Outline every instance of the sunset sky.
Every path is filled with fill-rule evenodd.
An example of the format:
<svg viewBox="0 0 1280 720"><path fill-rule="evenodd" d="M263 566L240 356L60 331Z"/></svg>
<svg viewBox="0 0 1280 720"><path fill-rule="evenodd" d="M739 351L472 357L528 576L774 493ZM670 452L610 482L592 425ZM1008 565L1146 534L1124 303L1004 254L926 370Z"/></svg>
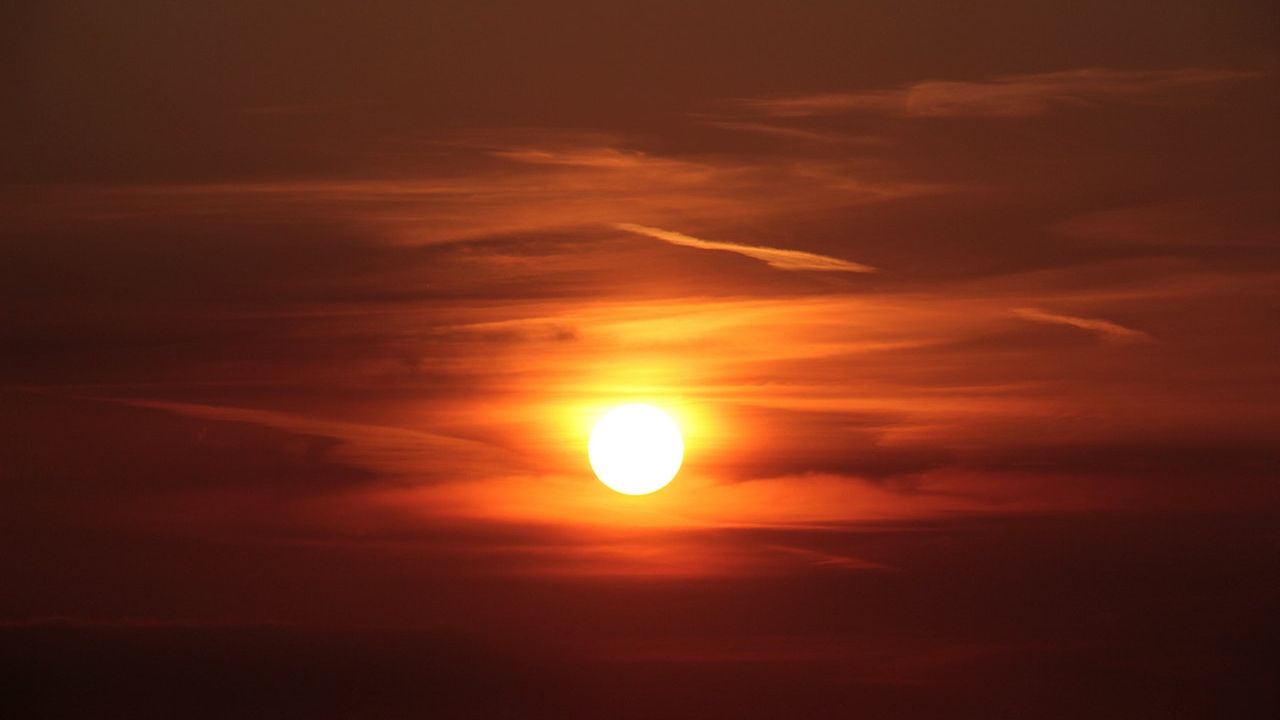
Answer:
<svg viewBox="0 0 1280 720"><path fill-rule="evenodd" d="M0 714L13 717L376 718L427 717L597 718L1274 717L1280 690L1280 11L1273 2L1196 1L483 1L143 2L12 2L0 10L0 186ZM685 464L670 486L650 496L623 497L594 478L585 451L592 423L611 407L636 401L664 407L684 430Z"/></svg>

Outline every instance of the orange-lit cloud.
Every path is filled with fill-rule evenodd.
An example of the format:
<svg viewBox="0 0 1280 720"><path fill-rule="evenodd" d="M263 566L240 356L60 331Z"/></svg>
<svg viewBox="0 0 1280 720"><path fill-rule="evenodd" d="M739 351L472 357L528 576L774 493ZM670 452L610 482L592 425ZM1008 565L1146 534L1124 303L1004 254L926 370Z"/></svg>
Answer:
<svg viewBox="0 0 1280 720"><path fill-rule="evenodd" d="M802 251L705 240L677 232L627 223L614 224L617 229L662 240L671 244L700 249L731 252L761 260L776 269L836 272L875 272L874 268L862 264Z"/></svg>
<svg viewBox="0 0 1280 720"><path fill-rule="evenodd" d="M1037 322L1053 324L1059 324L1099 333L1106 338L1127 341L1145 340L1151 338L1146 333L1105 320L1093 318L1086 318L1049 312L1034 308L1020 308L1015 310L1014 314L1021 318Z"/></svg>

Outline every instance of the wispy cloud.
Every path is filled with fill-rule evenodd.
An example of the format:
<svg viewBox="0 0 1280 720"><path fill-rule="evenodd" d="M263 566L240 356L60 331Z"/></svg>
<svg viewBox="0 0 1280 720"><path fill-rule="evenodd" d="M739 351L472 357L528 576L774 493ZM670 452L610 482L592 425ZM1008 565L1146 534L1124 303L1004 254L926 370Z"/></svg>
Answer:
<svg viewBox="0 0 1280 720"><path fill-rule="evenodd" d="M374 470L384 477L402 477L411 473L416 481L428 477L432 474L421 467L418 459L427 454L436 455L447 454L454 460L450 470L468 467L478 467L503 452L499 449L481 442L413 429L326 419L293 413L248 408L133 398L103 398L124 405L167 412L182 416L224 422L243 423L282 430L293 433L332 438L341 442L339 457L358 466Z"/></svg>
<svg viewBox="0 0 1280 720"><path fill-rule="evenodd" d="M954 191L951 187L907 180L888 169L845 158L662 155L600 143L591 135L576 144L565 138L542 145L526 144L460 143L440 155L449 171L423 175L85 187L55 192L31 191L19 200L0 200L0 209L23 207L21 218L30 227L49 228L78 223L195 215L207 221L222 217L324 220L334 226L357 227L374 238L409 245L437 244L506 235L602 227L622 216L652 225L767 219L793 212L813 212Z"/></svg>
<svg viewBox="0 0 1280 720"><path fill-rule="evenodd" d="M1120 325L1110 321L1100 319L1079 317L1049 312L1034 308L1019 308L1014 311L1015 316L1035 322L1064 325L1099 333L1105 338L1124 341L1136 341L1151 339L1147 333Z"/></svg>
<svg viewBox="0 0 1280 720"><path fill-rule="evenodd" d="M1046 73L999 76L980 81L928 80L893 89L746 99L739 103L753 112L774 117L796 117L853 113L868 113L922 117L996 117L1015 118L1041 115L1059 107L1085 106L1107 101L1148 100L1184 88L1252 77L1258 73L1194 68L1143 71L1091 68Z"/></svg>
<svg viewBox="0 0 1280 720"><path fill-rule="evenodd" d="M701 239L677 232L628 223L618 223L613 226L620 230L661 240L672 244L700 249L732 252L763 261L772 267L784 270L868 273L877 271L873 267L832 257L801 251Z"/></svg>
<svg viewBox="0 0 1280 720"><path fill-rule="evenodd" d="M811 561L814 565L827 566L853 571L870 570L896 570L888 566L852 556L819 551L809 548L778 544L769 544L768 548L782 553L794 555Z"/></svg>
<svg viewBox="0 0 1280 720"><path fill-rule="evenodd" d="M1272 246L1280 236L1280 192L1215 193L1211 196L1157 203L1132 205L1085 213L1055 224L1052 230L1065 236L1112 242L1184 248L1197 247L1201 252L1214 251L1238 252L1239 248Z"/></svg>
<svg viewBox="0 0 1280 720"><path fill-rule="evenodd" d="M716 119L702 121L704 125L716 128L792 140L823 144L876 144L882 142L880 138L872 136L852 136L767 123Z"/></svg>
<svg viewBox="0 0 1280 720"><path fill-rule="evenodd" d="M488 153L493 156L516 162L537 165L555 165L592 168L633 169L650 164L650 157L642 153L609 147L589 147L569 150L558 150L535 148L517 148L493 150Z"/></svg>

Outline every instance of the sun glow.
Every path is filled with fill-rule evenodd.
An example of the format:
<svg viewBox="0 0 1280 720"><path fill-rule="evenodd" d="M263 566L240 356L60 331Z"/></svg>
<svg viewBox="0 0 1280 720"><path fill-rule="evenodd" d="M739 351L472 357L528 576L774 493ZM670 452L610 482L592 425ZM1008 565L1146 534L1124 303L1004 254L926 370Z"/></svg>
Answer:
<svg viewBox="0 0 1280 720"><path fill-rule="evenodd" d="M660 409L647 404L628 404L611 409L594 425L588 445L588 453L591 466L601 482L617 492L629 495L645 495L655 492L669 484L682 464L684 443L680 430L672 418Z"/></svg>

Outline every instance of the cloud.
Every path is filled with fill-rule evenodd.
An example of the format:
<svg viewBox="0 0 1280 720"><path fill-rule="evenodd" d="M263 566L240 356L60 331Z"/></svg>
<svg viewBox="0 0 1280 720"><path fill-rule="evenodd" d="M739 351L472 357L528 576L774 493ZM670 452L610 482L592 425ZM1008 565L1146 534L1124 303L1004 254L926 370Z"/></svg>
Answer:
<svg viewBox="0 0 1280 720"><path fill-rule="evenodd" d="M589 147L580 149L562 150L554 150L535 148L520 148L493 150L488 153L493 156L515 162L536 165L555 165L592 168L625 169L639 168L651 163L649 157L642 153L609 147Z"/></svg>
<svg viewBox="0 0 1280 720"><path fill-rule="evenodd" d="M1197 248L1200 253L1219 251L1236 254L1240 249L1275 247L1280 236L1280 193L1264 191L1223 194L1165 202L1126 206L1081 214L1054 225L1053 231L1069 237L1163 247L1169 250Z"/></svg>
<svg viewBox="0 0 1280 720"><path fill-rule="evenodd" d="M980 81L925 80L897 89L744 99L739 103L753 112L773 117L796 117L858 113L867 113L914 117L990 117L1017 118L1037 116L1064 106L1086 106L1106 101L1149 99L1184 88L1252 77L1257 73L1193 68L1170 70L1126 70L1093 68L1044 73L1000 76Z"/></svg>
<svg viewBox="0 0 1280 720"><path fill-rule="evenodd" d="M829 133L766 123L725 120L705 120L703 124L721 129L750 133L786 139L825 144L875 144L883 141L879 138L872 136L851 136L834 133Z"/></svg>
<svg viewBox="0 0 1280 720"><path fill-rule="evenodd" d="M706 240L671 231L628 223L618 223L613 226L617 229L662 240L672 244L700 249L732 252L763 261L776 269L789 270L868 273L877 271L872 266L802 251Z"/></svg>
<svg viewBox="0 0 1280 720"><path fill-rule="evenodd" d="M334 420L293 413L249 408L134 398L101 398L108 401L134 407L163 411L186 417L223 422L250 424L309 436L331 438L339 442L334 454L337 459L377 472L381 478L411 478L416 482L441 477L451 477L453 473L486 467L496 458L507 457L501 449L482 442L408 428ZM424 468L422 459L426 457L438 458L443 456L451 458L446 468L438 462Z"/></svg>
<svg viewBox="0 0 1280 720"><path fill-rule="evenodd" d="M1065 325L1099 333L1105 338L1124 341L1136 341L1151 339L1147 333L1120 325L1106 320L1091 318L1086 318L1053 313L1033 308L1019 308L1014 311L1015 316L1035 322Z"/></svg>
<svg viewBox="0 0 1280 720"><path fill-rule="evenodd" d="M768 548L782 553L794 555L811 561L814 565L834 567L840 569L853 571L870 570L895 570L892 567L860 558L846 555L824 552L808 548L779 544L770 544Z"/></svg>
<svg viewBox="0 0 1280 720"><path fill-rule="evenodd" d="M598 228L624 216L650 225L768 220L792 213L811 213L954 191L955 187L904 180L891 169L846 157L755 157L744 155L682 155L646 153L591 135L536 144L543 135L531 132L528 143L461 142L444 147L437 172L384 176L94 186L24 190L21 197L0 200L0 210L12 210L17 219L5 231L62 231L69 227L121 226L132 223L198 218L202 226L229 220L250 223L300 221L344 228L371 240L414 246L468 241L519 234Z"/></svg>

